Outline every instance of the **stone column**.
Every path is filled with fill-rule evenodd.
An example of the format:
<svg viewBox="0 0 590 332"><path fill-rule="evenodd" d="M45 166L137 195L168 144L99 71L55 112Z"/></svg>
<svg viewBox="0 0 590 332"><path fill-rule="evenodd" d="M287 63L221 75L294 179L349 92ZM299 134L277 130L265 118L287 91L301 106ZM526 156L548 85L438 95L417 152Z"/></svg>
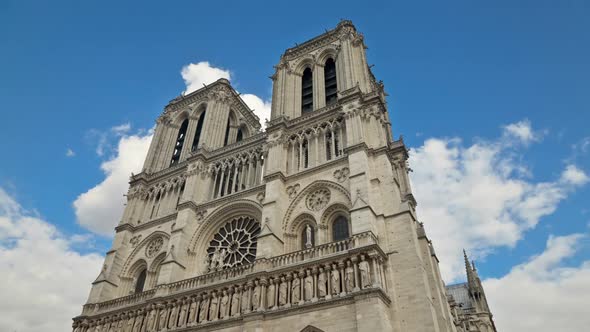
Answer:
<svg viewBox="0 0 590 332"><path fill-rule="evenodd" d="M317 266L314 266L312 269L313 281L313 293L311 301L313 302L317 302L318 300L318 270Z"/></svg>
<svg viewBox="0 0 590 332"><path fill-rule="evenodd" d="M340 277L341 284L340 291L341 291L340 296L345 296L346 294L345 274L345 270L344 272L345 267L345 263L341 261L339 262L338 263L338 270Z"/></svg>
<svg viewBox="0 0 590 332"><path fill-rule="evenodd" d="M351 259L354 270L354 286L353 291L355 291L355 292L360 290L360 281L358 267L358 258L355 256L354 255Z"/></svg>

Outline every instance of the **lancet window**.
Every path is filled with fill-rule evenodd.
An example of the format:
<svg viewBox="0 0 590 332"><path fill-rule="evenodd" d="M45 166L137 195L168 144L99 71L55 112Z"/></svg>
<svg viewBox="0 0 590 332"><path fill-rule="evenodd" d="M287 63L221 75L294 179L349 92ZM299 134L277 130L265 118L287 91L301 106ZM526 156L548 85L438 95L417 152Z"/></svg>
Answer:
<svg viewBox="0 0 590 332"><path fill-rule="evenodd" d="M204 120L207 111L203 111L200 115L198 120L194 138L193 137L192 147L191 151L195 151L198 147L203 126Z"/></svg>
<svg viewBox="0 0 590 332"><path fill-rule="evenodd" d="M264 158L260 151L244 153L235 157L226 159L214 164L211 169L211 175L213 179L213 184L211 192L211 198L218 198L244 190L258 185L262 182L263 174Z"/></svg>
<svg viewBox="0 0 590 332"><path fill-rule="evenodd" d="M334 60L330 57L326 62L324 68L325 99L326 105L331 105L337 101L337 87L336 66Z"/></svg>
<svg viewBox="0 0 590 332"><path fill-rule="evenodd" d="M304 114L313 111L313 76L311 68L306 68L303 73L302 78L302 114Z"/></svg>
<svg viewBox="0 0 590 332"><path fill-rule="evenodd" d="M134 293L139 293L143 292L144 289L147 276L147 269L144 268L138 275L136 280L135 285Z"/></svg>
<svg viewBox="0 0 590 332"><path fill-rule="evenodd" d="M188 119L185 119L182 123L179 130L173 153L170 164L171 166L176 164L179 162L182 149L185 141L187 128L188 128Z"/></svg>
<svg viewBox="0 0 590 332"><path fill-rule="evenodd" d="M332 235L333 241L338 241L343 240L349 237L350 237L350 228L348 219L344 216L338 216L334 221L332 224Z"/></svg>

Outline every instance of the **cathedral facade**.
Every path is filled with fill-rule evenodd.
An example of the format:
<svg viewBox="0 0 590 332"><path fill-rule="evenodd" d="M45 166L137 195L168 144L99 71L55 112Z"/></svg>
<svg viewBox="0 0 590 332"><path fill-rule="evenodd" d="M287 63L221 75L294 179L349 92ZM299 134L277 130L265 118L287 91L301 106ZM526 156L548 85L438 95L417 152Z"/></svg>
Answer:
<svg viewBox="0 0 590 332"><path fill-rule="evenodd" d="M363 37L350 21L341 21L336 28L288 50L281 57L273 75L272 114L263 132L259 119L224 78L170 102L158 120L142 172L131 177L126 206L100 274L95 281L81 315L74 318L74 332L228 331L496 331L477 272L466 259L467 283L446 287L440 274L434 249L417 217L408 174L408 152L402 139L393 139L382 83L376 80L367 64Z"/></svg>

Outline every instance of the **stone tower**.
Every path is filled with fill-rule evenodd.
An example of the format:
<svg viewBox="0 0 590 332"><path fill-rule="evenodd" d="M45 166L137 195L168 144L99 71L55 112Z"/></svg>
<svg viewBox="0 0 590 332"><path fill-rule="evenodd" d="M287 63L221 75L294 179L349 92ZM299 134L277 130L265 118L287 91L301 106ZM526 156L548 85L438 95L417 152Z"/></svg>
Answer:
<svg viewBox="0 0 590 332"><path fill-rule="evenodd" d="M272 115L263 132L258 119L224 78L189 94L170 101L157 121L155 133L141 174L131 176L128 201L104 264L80 316L74 318L74 332L148 331L463 331L455 300L448 295L439 272L438 260L414 209L416 205L408 178L408 152L402 140L393 139L383 88L367 66L364 39L350 21L341 21L336 28L288 50L281 57L273 76Z"/></svg>

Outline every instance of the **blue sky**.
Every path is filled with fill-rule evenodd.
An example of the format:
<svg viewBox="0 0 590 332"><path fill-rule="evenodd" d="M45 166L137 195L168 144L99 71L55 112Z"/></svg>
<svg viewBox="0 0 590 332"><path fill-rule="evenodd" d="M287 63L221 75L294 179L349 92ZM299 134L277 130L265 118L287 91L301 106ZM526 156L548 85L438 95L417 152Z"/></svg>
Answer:
<svg viewBox="0 0 590 332"><path fill-rule="evenodd" d="M580 267L590 256L587 236L590 223L590 190L584 181L567 185L561 180L568 165L585 175L590 171L590 19L590 3L583 1L403 1L332 3L300 1L296 4L230 2L219 5L190 1L159 2L69 1L1 1L0 6L0 97L2 117L0 124L0 186L30 214L52 223L65 237L90 233L78 224L72 203L80 196L106 179L100 164L117 157L119 142L126 137L145 136L164 106L187 87L179 71L188 64L206 61L231 73L232 83L241 93L255 94L267 102L270 98L271 75L282 51L334 27L341 18L351 19L366 38L368 59L377 78L385 82L394 135L403 135L407 145L419 154L427 154L427 140L446 143L445 149L459 148L459 162L470 147L484 147L495 151L494 168L508 161L514 168L505 181L517 180L532 186L549 182L564 192L553 204L554 211L541 213L535 224L520 228L518 239L502 241L499 245L466 243L478 260L477 266L483 278L504 278L517 264L523 264L545 251L550 237L586 234L576 241L576 252L564 258L558 266ZM111 238L93 234L84 243L71 242L72 249L80 254L103 253L109 248ZM517 124L532 131L528 140L509 135L508 125ZM132 128L118 134L111 128L127 124ZM420 210L421 196L428 188L417 188L417 198ZM418 164L413 173L428 171ZM105 149L101 155L96 152L100 144ZM427 231L434 220L425 220ZM69 148L75 155L65 156Z"/></svg>

